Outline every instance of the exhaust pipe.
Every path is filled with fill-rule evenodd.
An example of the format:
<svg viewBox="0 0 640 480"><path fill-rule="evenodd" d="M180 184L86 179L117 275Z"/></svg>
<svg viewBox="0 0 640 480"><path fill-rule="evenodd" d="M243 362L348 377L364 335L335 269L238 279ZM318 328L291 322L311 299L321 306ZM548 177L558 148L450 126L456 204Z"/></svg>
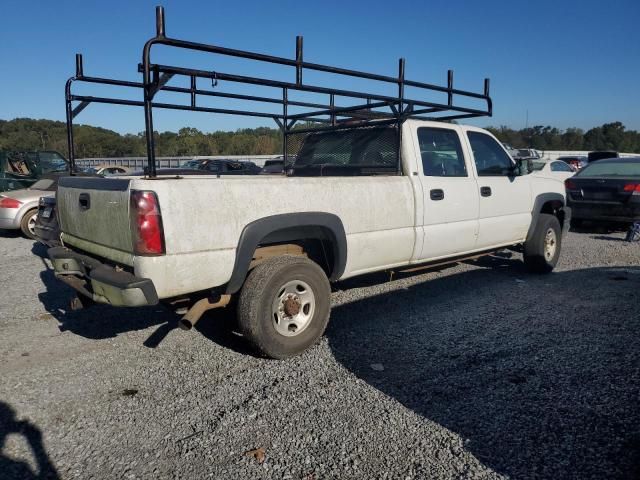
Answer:
<svg viewBox="0 0 640 480"><path fill-rule="evenodd" d="M215 297L210 297L204 298L196 302L186 313L179 322L179 326L181 329L186 331L191 330L200 319L206 311L218 308L226 307L230 301L231 295L226 294L222 295L218 295Z"/></svg>

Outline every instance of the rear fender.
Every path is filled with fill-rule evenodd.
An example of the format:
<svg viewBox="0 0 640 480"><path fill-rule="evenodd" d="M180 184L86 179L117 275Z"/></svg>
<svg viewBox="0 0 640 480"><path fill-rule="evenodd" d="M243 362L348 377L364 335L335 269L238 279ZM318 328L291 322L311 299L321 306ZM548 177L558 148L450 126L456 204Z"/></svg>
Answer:
<svg viewBox="0 0 640 480"><path fill-rule="evenodd" d="M232 275L227 285L226 294L236 293L242 286L249 270L255 252L259 245L268 242L288 242L303 239L316 238L330 241L333 251L333 263L329 280L335 281L341 277L345 269L347 257L347 247L346 236L342 222L336 215L323 212L304 212L269 216L250 223L242 231L236 252L236 256Z"/></svg>

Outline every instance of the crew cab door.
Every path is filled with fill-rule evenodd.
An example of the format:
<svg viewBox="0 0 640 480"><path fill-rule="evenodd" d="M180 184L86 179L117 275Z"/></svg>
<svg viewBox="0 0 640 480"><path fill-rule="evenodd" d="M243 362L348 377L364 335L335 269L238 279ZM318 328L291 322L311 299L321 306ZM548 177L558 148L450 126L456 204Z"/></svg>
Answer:
<svg viewBox="0 0 640 480"><path fill-rule="evenodd" d="M531 221L531 194L530 179L527 175L523 176L514 176L513 161L496 139L484 132L471 130L467 130L466 135L471 156L473 159L477 177L477 187L480 197L479 220L479 230L476 248L481 249L521 242L525 238Z"/></svg>
<svg viewBox="0 0 640 480"><path fill-rule="evenodd" d="M416 149L419 154L419 173L421 181L424 206L423 221L424 240L419 260L428 260L460 254L473 250L478 232L479 198L476 182L470 163L465 157L461 139L458 130L453 128L424 126L417 128L414 140L417 144Z"/></svg>

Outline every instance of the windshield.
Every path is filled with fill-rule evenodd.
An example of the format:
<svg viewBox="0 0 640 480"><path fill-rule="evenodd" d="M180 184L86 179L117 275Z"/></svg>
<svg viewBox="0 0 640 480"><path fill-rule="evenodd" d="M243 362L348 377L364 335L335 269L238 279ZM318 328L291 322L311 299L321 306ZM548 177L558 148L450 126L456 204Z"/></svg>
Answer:
<svg viewBox="0 0 640 480"><path fill-rule="evenodd" d="M61 155L56 152L39 152L38 157L39 164L42 171L42 173L60 172L68 169L68 165L65 159Z"/></svg>
<svg viewBox="0 0 640 480"><path fill-rule="evenodd" d="M579 172L578 176L583 177L617 176L631 177L640 176L640 161L636 162L599 162L590 164Z"/></svg>

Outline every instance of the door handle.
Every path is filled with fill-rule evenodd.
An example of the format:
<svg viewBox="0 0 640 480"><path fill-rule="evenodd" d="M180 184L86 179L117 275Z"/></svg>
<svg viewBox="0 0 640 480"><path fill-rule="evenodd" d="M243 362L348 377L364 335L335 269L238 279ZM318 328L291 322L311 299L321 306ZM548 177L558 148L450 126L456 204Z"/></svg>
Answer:
<svg viewBox="0 0 640 480"><path fill-rule="evenodd" d="M444 199L444 191L441 189L433 189L431 190L430 191L430 196L431 200L435 200L435 201Z"/></svg>
<svg viewBox="0 0 640 480"><path fill-rule="evenodd" d="M481 196L486 197L488 197L492 195L492 193L491 188L487 186L483 186L480 190Z"/></svg>
<svg viewBox="0 0 640 480"><path fill-rule="evenodd" d="M81 209L86 210L90 208L90 197L88 193L81 193L79 196L79 204Z"/></svg>

